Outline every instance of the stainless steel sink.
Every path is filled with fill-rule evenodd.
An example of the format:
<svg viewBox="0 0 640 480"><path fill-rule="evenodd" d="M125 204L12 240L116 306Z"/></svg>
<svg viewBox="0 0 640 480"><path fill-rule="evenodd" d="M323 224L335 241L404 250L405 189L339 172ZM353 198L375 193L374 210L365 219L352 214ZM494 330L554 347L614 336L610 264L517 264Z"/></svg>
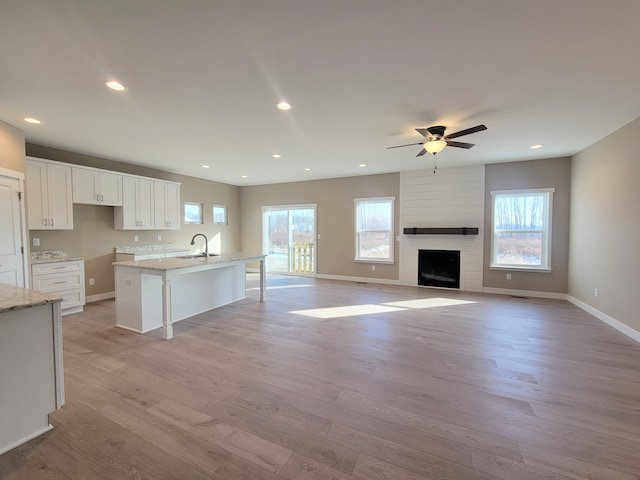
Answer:
<svg viewBox="0 0 640 480"><path fill-rule="evenodd" d="M176 258L183 259L202 258L206 258L207 256L208 255L202 253L200 254L196 254L183 256L173 257ZM220 254L209 254L208 257L218 256Z"/></svg>

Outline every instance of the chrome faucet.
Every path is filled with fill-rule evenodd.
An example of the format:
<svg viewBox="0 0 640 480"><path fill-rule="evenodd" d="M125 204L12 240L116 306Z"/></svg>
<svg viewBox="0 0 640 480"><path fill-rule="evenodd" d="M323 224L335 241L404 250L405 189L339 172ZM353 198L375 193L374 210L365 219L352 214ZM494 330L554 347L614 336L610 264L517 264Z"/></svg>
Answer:
<svg viewBox="0 0 640 480"><path fill-rule="evenodd" d="M206 235L199 233L193 236L190 243L191 245L195 245L195 238L199 236L200 236L204 237L205 241L205 250L204 254L206 258L207 257L209 256L208 245L208 240L206 236Z"/></svg>

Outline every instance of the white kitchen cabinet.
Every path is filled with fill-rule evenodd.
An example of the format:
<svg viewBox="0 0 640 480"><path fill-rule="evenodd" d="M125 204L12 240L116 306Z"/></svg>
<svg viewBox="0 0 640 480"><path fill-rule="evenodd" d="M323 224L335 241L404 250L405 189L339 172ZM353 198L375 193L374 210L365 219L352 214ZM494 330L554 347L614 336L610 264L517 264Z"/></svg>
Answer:
<svg viewBox="0 0 640 480"><path fill-rule="evenodd" d="M85 304L85 287L84 260L80 259L32 264L32 281L33 289L57 295L63 298L62 307L62 315L83 311L83 307Z"/></svg>
<svg viewBox="0 0 640 480"><path fill-rule="evenodd" d="M71 167L65 164L39 159L28 158L26 162L26 188L28 211L28 225L30 230L73 230L72 181Z"/></svg>
<svg viewBox="0 0 640 480"><path fill-rule="evenodd" d="M81 167L72 167L73 189L73 203L112 206L121 206L123 201L123 178L122 174L96 169Z"/></svg>
<svg viewBox="0 0 640 480"><path fill-rule="evenodd" d="M180 184L170 182L154 181L154 195L155 199L154 206L154 224L156 229L161 230L176 230L180 229Z"/></svg>
<svg viewBox="0 0 640 480"><path fill-rule="evenodd" d="M114 216L114 228L121 230L147 230L154 229L154 184L153 180L148 178L123 175L123 200L122 207L115 207Z"/></svg>

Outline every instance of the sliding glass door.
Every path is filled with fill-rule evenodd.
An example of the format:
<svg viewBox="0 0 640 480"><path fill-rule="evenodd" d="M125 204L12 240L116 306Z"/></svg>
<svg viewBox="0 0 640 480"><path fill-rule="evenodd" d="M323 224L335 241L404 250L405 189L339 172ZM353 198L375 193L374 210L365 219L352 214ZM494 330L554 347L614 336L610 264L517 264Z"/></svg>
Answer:
<svg viewBox="0 0 640 480"><path fill-rule="evenodd" d="M292 205L263 207L263 252L268 255L266 259L266 268L268 273L275 273L309 275L314 275L316 271L316 251L315 247L316 229L316 204L307 205Z"/></svg>

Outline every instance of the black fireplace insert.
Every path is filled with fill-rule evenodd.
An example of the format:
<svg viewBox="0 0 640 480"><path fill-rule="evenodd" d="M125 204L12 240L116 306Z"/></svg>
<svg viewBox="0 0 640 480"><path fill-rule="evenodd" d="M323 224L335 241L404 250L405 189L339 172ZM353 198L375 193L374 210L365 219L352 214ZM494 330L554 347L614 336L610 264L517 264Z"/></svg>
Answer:
<svg viewBox="0 0 640 480"><path fill-rule="evenodd" d="M460 288L460 251L440 250L419 250L418 267L418 285L452 288Z"/></svg>

